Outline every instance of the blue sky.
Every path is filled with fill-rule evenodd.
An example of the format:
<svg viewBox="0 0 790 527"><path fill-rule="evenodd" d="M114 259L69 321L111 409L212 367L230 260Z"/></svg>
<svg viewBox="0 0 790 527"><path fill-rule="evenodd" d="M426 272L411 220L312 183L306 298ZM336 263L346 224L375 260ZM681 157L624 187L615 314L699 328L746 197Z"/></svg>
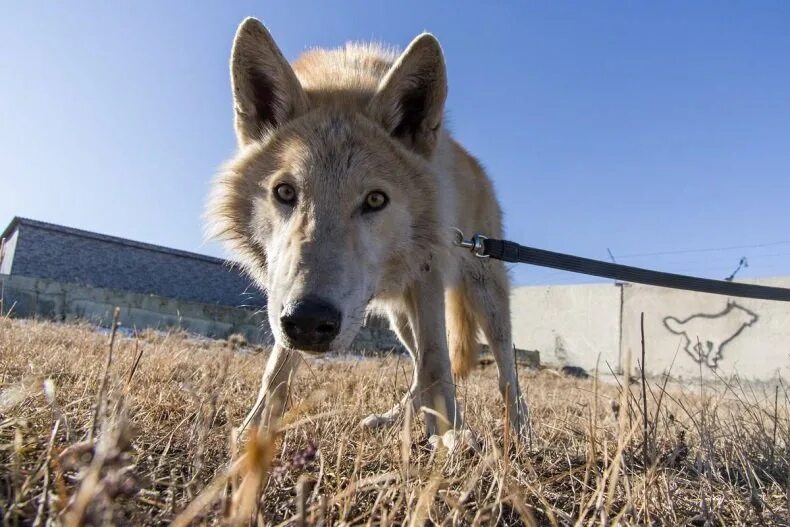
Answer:
<svg viewBox="0 0 790 527"><path fill-rule="evenodd" d="M455 136L482 160L500 193L509 237L532 246L606 259L608 247L620 262L718 278L728 275L745 255L751 265L742 276L790 276L790 4L784 2L452 2L137 2L3 2L0 12L0 224L20 215L189 250L223 256L222 248L202 242L201 213L208 186L217 166L235 150L228 79L228 54L236 25L248 14L263 19L290 60L309 47L339 45L348 40L377 40L403 47L422 30L434 32L443 44L449 71L448 119ZM512 269L517 284L583 282L590 278L523 266Z"/></svg>

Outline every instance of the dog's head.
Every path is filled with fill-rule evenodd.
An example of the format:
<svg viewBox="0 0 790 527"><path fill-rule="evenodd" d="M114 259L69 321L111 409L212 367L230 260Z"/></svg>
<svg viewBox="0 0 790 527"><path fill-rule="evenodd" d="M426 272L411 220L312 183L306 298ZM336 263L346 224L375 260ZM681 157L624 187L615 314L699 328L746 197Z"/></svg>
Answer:
<svg viewBox="0 0 790 527"><path fill-rule="evenodd" d="M427 34L417 37L371 90L354 86L328 87L319 83L302 85L265 28L255 19L246 19L239 28L232 48L231 71L239 153L220 172L209 202L208 215L213 235L226 241L244 268L268 294L268 316L276 342L286 347L312 352L340 349L349 345L361 326L370 300L402 287L424 269L431 252L430 241L436 239L436 187L427 167L439 139L446 90L446 76L441 50L435 38Z"/></svg>

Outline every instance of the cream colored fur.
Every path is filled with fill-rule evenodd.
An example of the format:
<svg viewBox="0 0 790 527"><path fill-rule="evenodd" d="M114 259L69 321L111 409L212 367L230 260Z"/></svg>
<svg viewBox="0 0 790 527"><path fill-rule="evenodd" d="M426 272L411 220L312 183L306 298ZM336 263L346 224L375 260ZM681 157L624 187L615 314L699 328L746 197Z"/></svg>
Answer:
<svg viewBox="0 0 790 527"><path fill-rule="evenodd" d="M269 317L276 344L264 375L261 392L248 420L261 420L262 426L283 410L288 382L299 362L280 329L279 314L305 295L317 295L341 308L343 322L331 349L349 346L369 311L385 314L415 361L414 383L402 401L387 413L370 416L364 424L374 426L392 423L406 403L431 408L424 416L429 433L437 432L445 422L457 428L463 423L455 398L455 379L466 376L476 363L478 331L484 335L495 356L500 375L500 387L515 428L524 431L527 411L519 392L511 340L508 281L501 262L481 259L451 245L452 228L501 237L501 214L491 183L478 162L453 140L442 125L447 87L444 59L438 41L430 34L419 35L401 55L374 45L349 44L340 49L308 51L289 66L266 29L255 19L246 19L238 29L232 52L231 75L239 150L218 175L209 201L208 216L212 235L225 241L248 273L267 292ZM367 192L382 191L390 198L386 208L368 215L359 211ZM273 198L274 186L284 182L298 190L296 204L287 208Z"/></svg>

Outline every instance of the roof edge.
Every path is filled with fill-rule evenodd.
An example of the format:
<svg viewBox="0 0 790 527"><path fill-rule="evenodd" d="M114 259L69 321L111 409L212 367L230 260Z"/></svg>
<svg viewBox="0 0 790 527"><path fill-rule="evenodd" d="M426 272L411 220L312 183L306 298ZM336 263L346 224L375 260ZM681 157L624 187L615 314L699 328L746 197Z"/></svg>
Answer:
<svg viewBox="0 0 790 527"><path fill-rule="evenodd" d="M18 216L14 216L11 221L2 232L0 235L0 239L8 238L15 229L22 219Z"/></svg>
<svg viewBox="0 0 790 527"><path fill-rule="evenodd" d="M0 238L6 238L21 226L27 226L100 241L146 250L208 262L221 265L235 266L236 262L203 254L132 240L116 236L108 235L27 218L15 216L4 230Z"/></svg>

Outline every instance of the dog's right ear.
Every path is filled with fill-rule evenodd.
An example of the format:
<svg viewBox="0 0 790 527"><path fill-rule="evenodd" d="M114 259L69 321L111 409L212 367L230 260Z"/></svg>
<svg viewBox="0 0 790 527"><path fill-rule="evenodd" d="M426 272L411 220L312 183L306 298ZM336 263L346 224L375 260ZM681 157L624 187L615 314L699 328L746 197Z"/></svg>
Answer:
<svg viewBox="0 0 790 527"><path fill-rule="evenodd" d="M235 125L238 142L242 145L258 140L266 132L289 119L306 111L307 107L307 98L293 70L280 51L270 34L259 20L249 17L240 24L235 37L231 57L231 83L234 97Z"/></svg>

